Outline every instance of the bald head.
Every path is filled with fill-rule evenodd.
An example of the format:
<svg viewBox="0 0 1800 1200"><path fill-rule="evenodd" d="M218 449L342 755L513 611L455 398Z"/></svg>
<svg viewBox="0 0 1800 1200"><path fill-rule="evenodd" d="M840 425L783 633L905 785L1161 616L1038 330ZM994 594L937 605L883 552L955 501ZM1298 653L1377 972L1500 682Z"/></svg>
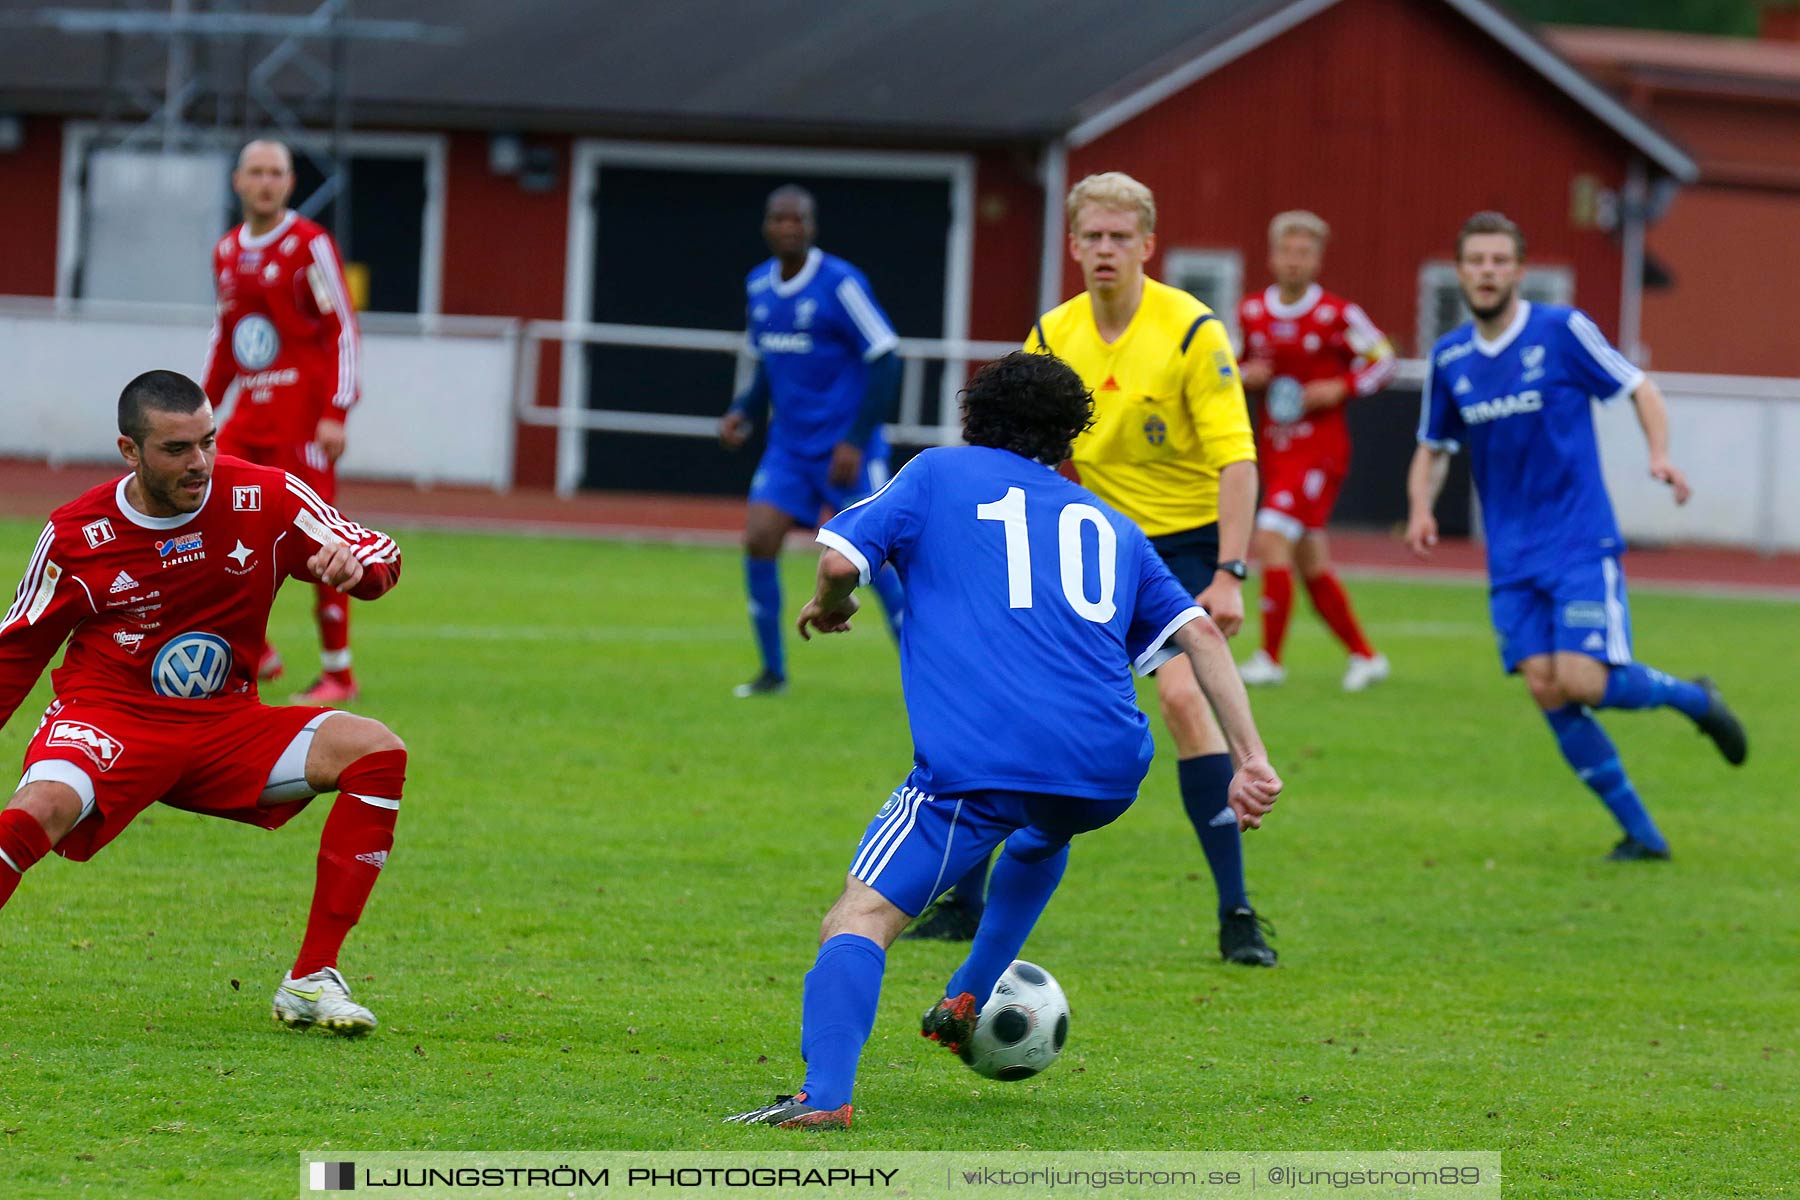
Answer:
<svg viewBox="0 0 1800 1200"><path fill-rule="evenodd" d="M260 235L276 225L284 215L295 185L292 156L287 146L279 141L258 138L242 147L232 178L233 188L241 202L243 218L253 235Z"/></svg>

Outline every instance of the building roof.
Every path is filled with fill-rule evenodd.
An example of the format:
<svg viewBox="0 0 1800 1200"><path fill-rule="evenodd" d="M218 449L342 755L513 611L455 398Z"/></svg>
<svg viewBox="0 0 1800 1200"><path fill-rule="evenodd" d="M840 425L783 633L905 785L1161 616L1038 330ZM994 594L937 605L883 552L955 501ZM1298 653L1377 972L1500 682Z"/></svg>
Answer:
<svg viewBox="0 0 1800 1200"><path fill-rule="evenodd" d="M356 19L417 21L462 31L454 44L361 41L349 50L351 94L358 122L704 136L741 135L1008 141L1090 140L1339 1L1335 0L1086 0L1079 4L1046 4L1039 0L894 0L881 4L845 4L838 0L580 0L357 0ZM56 11L119 10L103 0L0 0L0 110L95 112L105 77L103 38L53 29ZM1588 80L1515 20L1484 0L1416 0L1446 4L1466 17L1670 174L1688 178L1693 164L1668 139ZM318 0L262 0L254 12L310 13ZM153 53L138 66L145 86L160 89L165 61Z"/></svg>
<svg viewBox="0 0 1800 1200"><path fill-rule="evenodd" d="M1800 99L1800 43L1657 31L1567 26L1555 26L1545 29L1546 38L1558 52L1603 79L1611 81L1638 80L1648 84L1718 92L1758 94Z"/></svg>

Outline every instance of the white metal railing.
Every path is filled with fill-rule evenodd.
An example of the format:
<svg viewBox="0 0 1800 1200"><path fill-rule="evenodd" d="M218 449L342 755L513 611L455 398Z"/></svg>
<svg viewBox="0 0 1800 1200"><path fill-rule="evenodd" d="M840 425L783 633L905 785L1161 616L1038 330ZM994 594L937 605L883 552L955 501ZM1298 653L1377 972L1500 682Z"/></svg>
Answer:
<svg viewBox="0 0 1800 1200"><path fill-rule="evenodd" d="M514 432L521 425L557 429L559 488L578 487L584 436L589 431L714 438L718 417L590 407L580 347L593 344L743 356L741 332L477 317L363 314L365 403L358 408L346 473L374 477L510 486ZM1628 404L1605 406L1596 415L1607 479L1626 536L1635 540L1709 542L1752 546L1765 551L1800 549L1800 379L1657 372L1656 379L1670 401L1674 456L1695 487L1694 501L1677 510L1666 489L1646 478L1642 438ZM154 365L196 372L203 357L211 307L0 296L0 357L9 370L0 398L9 419L0 425L0 454L70 462L108 457L114 441L112 400L123 380ZM898 420L887 426L892 440L907 445L949 444L960 438L955 395L969 367L1017 349L1016 342L908 338L901 341L902 381ZM564 368L556 395L540 396L539 362L549 344L562 345ZM1402 362L1396 386L1417 387L1424 375L1422 361ZM934 363L944 364L934 408L927 374Z"/></svg>

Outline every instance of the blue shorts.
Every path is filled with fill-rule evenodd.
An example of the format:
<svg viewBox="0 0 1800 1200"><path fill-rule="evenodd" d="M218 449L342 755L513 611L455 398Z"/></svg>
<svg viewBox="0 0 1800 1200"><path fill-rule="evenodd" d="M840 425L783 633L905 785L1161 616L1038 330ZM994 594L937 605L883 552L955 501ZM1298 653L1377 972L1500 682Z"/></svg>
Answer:
<svg viewBox="0 0 1800 1200"><path fill-rule="evenodd" d="M765 452L752 479L748 498L751 502L767 504L787 514L804 527L813 528L819 524L822 509L835 513L865 498L885 484L889 476L885 450L872 457L866 453L857 480L845 487L834 487L828 480L831 456L804 458L777 447L770 447Z"/></svg>
<svg viewBox="0 0 1800 1200"><path fill-rule="evenodd" d="M920 774L916 769L876 814L859 842L849 873L911 916L916 916L1004 840L1010 852L1031 862L1055 855L1074 835L1107 825L1124 813L1136 799L1098 800L1008 791L982 791L960 796L934 796L915 786Z"/></svg>
<svg viewBox="0 0 1800 1200"><path fill-rule="evenodd" d="M1511 674L1525 658L1559 652L1579 653L1615 666L1632 662L1630 615L1623 572L1616 558L1607 557L1565 567L1529 579L1490 587L1490 609L1504 667Z"/></svg>

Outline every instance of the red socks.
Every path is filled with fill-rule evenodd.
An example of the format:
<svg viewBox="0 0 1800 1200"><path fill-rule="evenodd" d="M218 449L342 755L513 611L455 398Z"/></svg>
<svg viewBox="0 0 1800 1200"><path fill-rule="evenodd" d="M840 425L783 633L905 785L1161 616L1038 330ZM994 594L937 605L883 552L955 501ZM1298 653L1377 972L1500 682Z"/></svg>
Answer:
<svg viewBox="0 0 1800 1200"><path fill-rule="evenodd" d="M315 585L315 618L320 632L323 674L347 683L350 678L349 595L320 583Z"/></svg>
<svg viewBox="0 0 1800 1200"><path fill-rule="evenodd" d="M316 886L303 943L291 975L298 979L325 966L335 966L341 947L360 916L393 843L399 803L405 783L406 750L388 750L364 756L342 770L338 782L340 792L324 825L317 862Z"/></svg>
<svg viewBox="0 0 1800 1200"><path fill-rule="evenodd" d="M1353 655L1372 658L1376 652L1366 639L1352 611L1347 595L1333 572L1327 571L1305 580L1313 606L1331 630Z"/></svg>
<svg viewBox="0 0 1800 1200"><path fill-rule="evenodd" d="M4 906L17 887L23 873L51 851L50 839L34 816L22 808L0 810L0 861L0 908Z"/></svg>
<svg viewBox="0 0 1800 1200"><path fill-rule="evenodd" d="M1259 604L1263 626L1263 648L1271 660L1279 664L1292 607L1293 588L1291 568L1270 566L1263 569L1262 592Z"/></svg>

